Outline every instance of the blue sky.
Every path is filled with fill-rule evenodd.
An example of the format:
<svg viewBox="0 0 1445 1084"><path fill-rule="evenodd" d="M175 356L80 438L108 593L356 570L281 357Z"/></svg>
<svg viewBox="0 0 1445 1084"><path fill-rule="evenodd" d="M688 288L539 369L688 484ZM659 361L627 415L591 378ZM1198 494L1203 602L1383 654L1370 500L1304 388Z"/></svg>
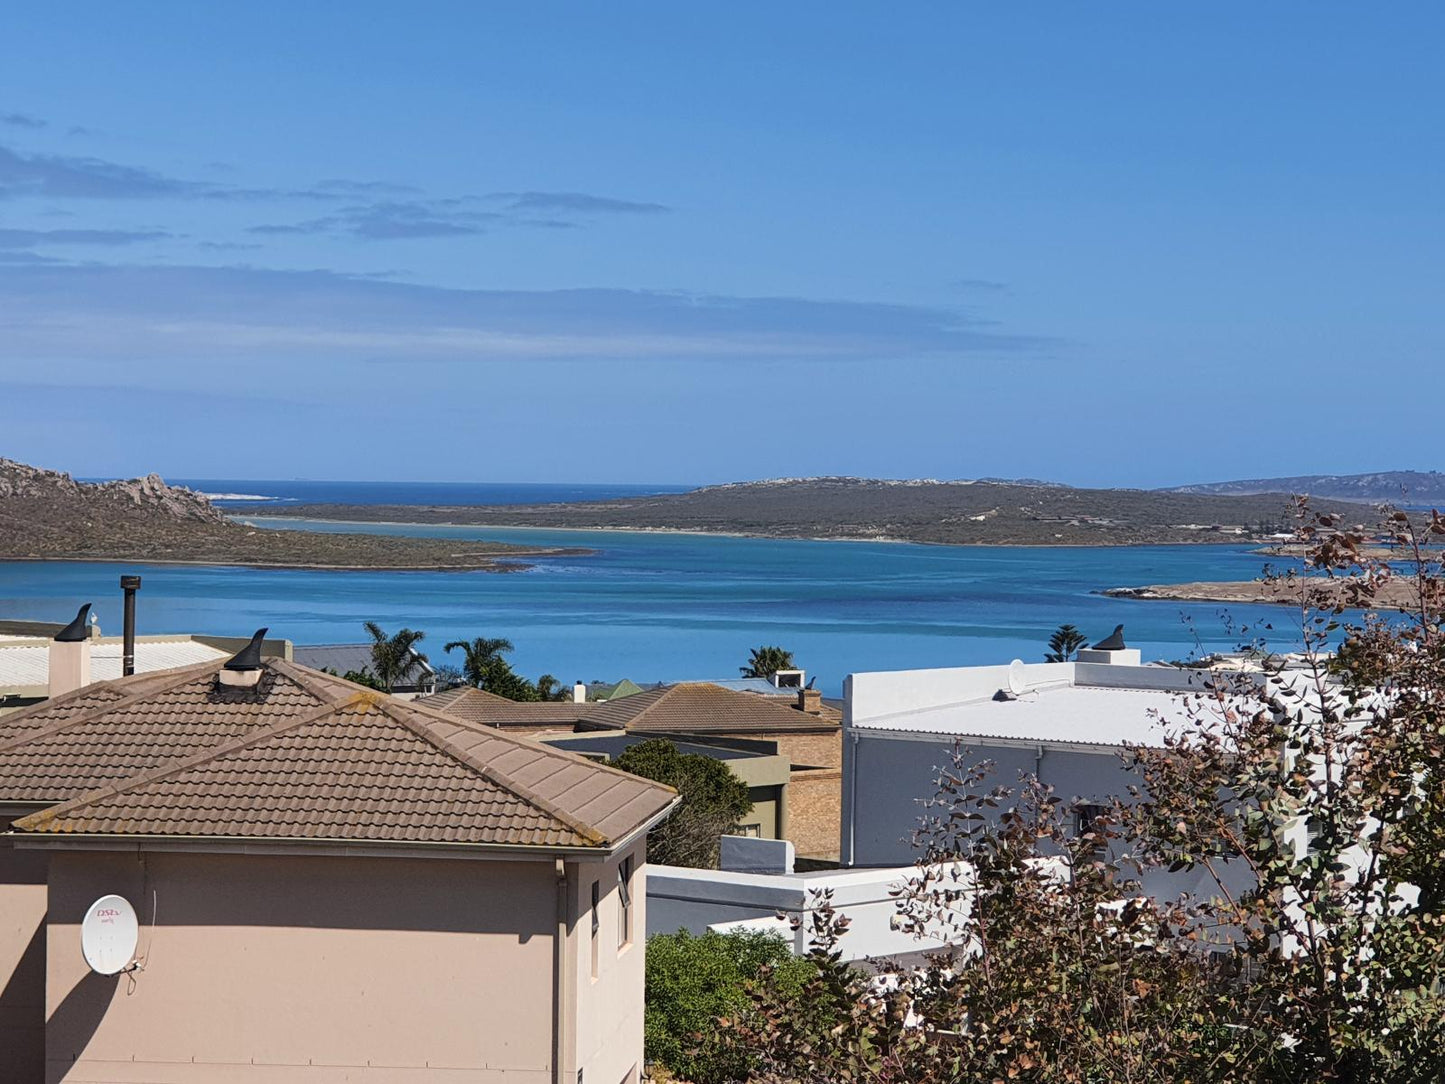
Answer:
<svg viewBox="0 0 1445 1084"><path fill-rule="evenodd" d="M0 41L0 454L87 475L543 481L708 482L779 475L1034 476L1081 484L1153 485L1259 475L1439 467L1445 95L1438 59L1445 9L1422 3L904 5L820 4L255 4L11 5Z"/></svg>

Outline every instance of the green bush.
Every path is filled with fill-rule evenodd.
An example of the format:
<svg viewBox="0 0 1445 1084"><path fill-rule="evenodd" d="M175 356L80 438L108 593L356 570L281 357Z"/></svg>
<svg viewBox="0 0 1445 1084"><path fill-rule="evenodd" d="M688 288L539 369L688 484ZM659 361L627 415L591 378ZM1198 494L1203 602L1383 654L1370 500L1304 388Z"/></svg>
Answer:
<svg viewBox="0 0 1445 1084"><path fill-rule="evenodd" d="M717 1042L717 1018L732 1018L751 1009L747 989L767 970L770 988L783 994L800 991L815 965L793 956L786 940L766 932L726 933L707 932L697 937L681 929L676 934L657 934L647 940L645 1039L647 1060L694 1084L724 1084L749 1078L749 1056L734 1045L727 1049Z"/></svg>

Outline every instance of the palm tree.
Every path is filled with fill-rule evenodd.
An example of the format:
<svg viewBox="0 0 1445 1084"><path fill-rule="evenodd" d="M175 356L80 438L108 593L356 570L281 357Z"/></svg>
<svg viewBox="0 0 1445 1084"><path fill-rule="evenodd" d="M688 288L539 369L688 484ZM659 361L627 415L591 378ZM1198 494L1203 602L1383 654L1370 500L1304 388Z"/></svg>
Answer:
<svg viewBox="0 0 1445 1084"><path fill-rule="evenodd" d="M1058 627L1048 640L1049 651L1045 656L1045 661L1053 663L1069 661L1080 647L1087 643L1087 639L1074 625L1066 623Z"/></svg>
<svg viewBox="0 0 1445 1084"><path fill-rule="evenodd" d="M765 646L751 649L749 664L740 668L741 675L746 678L759 678L770 679L780 670L794 669L795 665L792 653L779 646Z"/></svg>
<svg viewBox="0 0 1445 1084"><path fill-rule="evenodd" d="M560 685L559 681L553 674L543 674L536 680L535 687L540 701L563 701L570 698L571 691L568 687Z"/></svg>
<svg viewBox="0 0 1445 1084"><path fill-rule="evenodd" d="M425 638L425 632L404 628L394 635L389 635L373 621L365 621L365 627L373 641L371 648L372 663L371 670L377 681L389 692L412 676L417 669L427 663L427 657L415 650L415 644Z"/></svg>
<svg viewBox="0 0 1445 1084"><path fill-rule="evenodd" d="M459 647L464 653L464 660L462 669L468 684L479 688L484 685L488 673L492 671L496 662L502 661L503 655L515 649L513 643L505 638L493 638L477 637L470 641L453 641L446 644L444 649L448 654Z"/></svg>

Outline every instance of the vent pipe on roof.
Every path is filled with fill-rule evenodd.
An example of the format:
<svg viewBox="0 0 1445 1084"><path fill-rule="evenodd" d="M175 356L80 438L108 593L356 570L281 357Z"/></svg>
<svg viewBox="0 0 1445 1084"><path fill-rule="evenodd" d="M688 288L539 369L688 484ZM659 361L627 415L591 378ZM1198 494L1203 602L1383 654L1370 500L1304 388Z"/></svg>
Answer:
<svg viewBox="0 0 1445 1084"><path fill-rule="evenodd" d="M78 611L75 618L54 637L48 652L48 693L50 697L57 697L81 688L91 683L90 669L91 657L91 634L88 620L91 604L86 602Z"/></svg>
<svg viewBox="0 0 1445 1084"><path fill-rule="evenodd" d="M263 627L255 632L249 643L224 664L219 672L218 677L221 684L234 687L254 687L259 683L263 670L261 648L268 629Z"/></svg>
<svg viewBox="0 0 1445 1084"><path fill-rule="evenodd" d="M1123 634L1124 626L1120 623L1109 636L1090 647L1078 649L1075 657L1076 661L1082 663L1097 663L1119 665L1141 665L1141 652L1137 649L1129 649L1126 645Z"/></svg>
<svg viewBox="0 0 1445 1084"><path fill-rule="evenodd" d="M137 575L121 575L120 582L124 596L122 676L129 676L135 673L135 595L141 584L141 577Z"/></svg>
<svg viewBox="0 0 1445 1084"><path fill-rule="evenodd" d="M572 698L574 703L585 703L587 699L587 686L581 682L576 682L573 687Z"/></svg>

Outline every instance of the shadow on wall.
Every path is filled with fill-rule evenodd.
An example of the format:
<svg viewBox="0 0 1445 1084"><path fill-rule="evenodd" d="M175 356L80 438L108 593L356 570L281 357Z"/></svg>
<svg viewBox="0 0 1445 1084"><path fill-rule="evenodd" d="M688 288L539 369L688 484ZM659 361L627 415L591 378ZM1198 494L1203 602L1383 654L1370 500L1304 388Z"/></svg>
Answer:
<svg viewBox="0 0 1445 1084"><path fill-rule="evenodd" d="M74 1060L79 1060L103 1020L121 981L129 981L125 975L103 975L88 971L51 1014L46 1024L46 1029L65 1036L68 1055Z"/></svg>
<svg viewBox="0 0 1445 1084"><path fill-rule="evenodd" d="M43 921L33 933L0 995L0 1032L5 1038L0 1044L0 1081L38 1081L43 1079L45 1010L46 927Z"/></svg>

